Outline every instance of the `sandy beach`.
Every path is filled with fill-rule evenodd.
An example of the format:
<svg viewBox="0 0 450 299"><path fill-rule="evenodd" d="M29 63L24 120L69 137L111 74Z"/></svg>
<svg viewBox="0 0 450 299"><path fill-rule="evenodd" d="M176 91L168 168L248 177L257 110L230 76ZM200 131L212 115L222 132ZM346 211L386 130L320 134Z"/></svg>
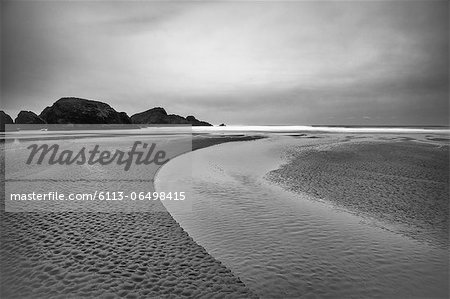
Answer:
<svg viewBox="0 0 450 299"><path fill-rule="evenodd" d="M157 182L142 179L145 169L134 169L125 177L113 167L72 169L70 175L80 179L72 180L56 167L54 172L17 171L7 183L14 187L18 178L27 179L27 185L20 185L25 190L36 188L56 176L55 183L70 188L86 190L93 187L106 189L118 186L132 190L150 185L151 190L166 191L181 189L189 190L191 195L184 203L153 201L147 204L109 204L91 211L65 209L45 212L2 212L1 249L1 298L10 298L261 298L312 296L329 297L360 296L378 298L389 296L425 296L444 297L449 291L443 288L448 278L448 262L443 262L448 242L448 152L448 140L444 135L408 134L353 134L308 132L304 133L272 133L253 136L242 134L195 134L192 139L193 152L181 154L160 169L152 169L147 175L157 174ZM115 136L102 143L120 147ZM426 287L416 288L420 281L426 281ZM91 142L89 138L77 140L83 144Z"/></svg>
<svg viewBox="0 0 450 299"><path fill-rule="evenodd" d="M383 1L304 1L92 0L76 1L0 0L1 21L0 148L0 299L173 298L347 299L450 298L450 231L449 0Z"/></svg>
<svg viewBox="0 0 450 299"><path fill-rule="evenodd" d="M170 162L162 168L155 181L156 189L161 191L191 186L193 196L183 205L170 202L163 202L167 209L188 233L214 257L220 260L262 298L299 298L313 296L321 298L448 298L448 241L443 223L448 222L447 210L448 192L445 186L448 155L447 135L405 134L361 134L304 132L270 134L267 139L238 143L227 143L186 154ZM354 206L340 204L340 200L353 201ZM323 193L313 194L310 184ZM181 172L191 164L194 168Z"/></svg>
<svg viewBox="0 0 450 299"><path fill-rule="evenodd" d="M72 211L15 213L5 212L2 204L1 219L1 298L190 298L252 298L256 296L247 288L244 283L220 262L212 257L187 234L165 209L160 202L155 202L141 212L94 212ZM195 138L192 147L196 149L219 143L245 140L251 138L221 136L214 138Z"/></svg>
<svg viewBox="0 0 450 299"><path fill-rule="evenodd" d="M400 230L408 236L432 242L448 249L449 205L449 140L445 136L417 135L377 135L373 136L362 135L342 137L330 144L305 147L293 147L286 150L286 163L276 170L270 172L267 177L272 181L279 183L289 190L300 193L305 193L319 199L327 201L356 213L400 226Z"/></svg>

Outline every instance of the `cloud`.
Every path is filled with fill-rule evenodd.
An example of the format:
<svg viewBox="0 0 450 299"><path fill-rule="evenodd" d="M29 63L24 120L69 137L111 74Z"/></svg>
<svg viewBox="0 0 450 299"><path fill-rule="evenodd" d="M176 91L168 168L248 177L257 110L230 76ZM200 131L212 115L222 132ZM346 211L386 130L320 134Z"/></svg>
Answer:
<svg viewBox="0 0 450 299"><path fill-rule="evenodd" d="M350 119L361 120L363 115L372 116L371 121L382 123L446 123L448 119L448 2L390 2L386 1L322 2L144 2L96 2L2 2L2 101L9 110L32 109L38 112L61 96L71 95L108 101L116 109L134 113L159 105L177 113L192 114L211 121L246 124L303 124Z"/></svg>

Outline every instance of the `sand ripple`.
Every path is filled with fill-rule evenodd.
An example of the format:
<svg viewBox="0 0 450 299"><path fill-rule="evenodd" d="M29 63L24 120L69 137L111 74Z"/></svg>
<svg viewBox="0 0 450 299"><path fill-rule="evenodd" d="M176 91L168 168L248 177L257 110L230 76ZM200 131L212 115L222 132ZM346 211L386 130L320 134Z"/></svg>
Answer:
<svg viewBox="0 0 450 299"><path fill-rule="evenodd" d="M57 213L2 213L2 236L1 261L2 269L1 286L1 298L135 298L190 298L194 297L245 298L253 296L243 283L224 266L212 257L200 246L195 243L167 212L143 213L77 213L73 212Z"/></svg>

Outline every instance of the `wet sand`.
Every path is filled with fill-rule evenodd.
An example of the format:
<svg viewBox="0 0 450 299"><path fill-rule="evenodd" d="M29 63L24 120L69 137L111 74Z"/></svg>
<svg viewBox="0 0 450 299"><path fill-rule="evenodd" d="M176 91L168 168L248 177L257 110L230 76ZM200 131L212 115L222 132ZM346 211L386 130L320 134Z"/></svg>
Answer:
<svg viewBox="0 0 450 299"><path fill-rule="evenodd" d="M192 196L181 205L177 203L163 202L171 214L191 236L213 256L221 261L235 273L262 298L448 298L448 249L403 234L398 226L383 221L375 221L372 216L352 211L330 200L317 197L305 192L286 190L283 181L271 182L266 173L282 168L302 151L334 152L335 147L371 142L402 146L405 138L414 142L411 146L428 146L425 138L417 136L358 134L308 134L289 136L273 135L266 139L234 144L223 144L187 154L175 159L162 168L156 179L156 190L161 191L192 186ZM341 165L339 175L343 176L354 163L364 164L365 159L371 161L362 151L360 159ZM385 161L381 154L373 158L388 167L397 168L392 159ZM327 169L313 173L315 176L326 175ZM302 170L295 168L293 181ZM415 162L415 157L405 156L406 161ZM323 185L330 190L336 190L335 185ZM310 158L320 166L320 160ZM445 145L432 143L437 148ZM372 175L383 177L383 172ZM350 179L343 188L353 183ZM427 194L421 200L430 199ZM193 169L187 168L192 163ZM334 164L327 160L326 164Z"/></svg>
<svg viewBox="0 0 450 299"><path fill-rule="evenodd" d="M286 163L276 170L270 172L267 177L271 180L294 192L305 193L318 199L327 201L358 214L396 225L402 233L414 238L432 242L447 248L449 239L449 143L447 138L436 136L395 135L367 136L350 135L341 137L331 144L291 148L286 151Z"/></svg>
<svg viewBox="0 0 450 299"><path fill-rule="evenodd" d="M50 213L41 212L11 213L1 210L1 281L0 298L6 298L194 298L250 298L257 297L235 275L220 262L211 256L187 234L164 208L159 201L143 212L116 212L112 213L67 211ZM194 138L193 150L219 143L252 139L249 137L229 137L224 136L212 138ZM4 182L2 182L2 195L4 190Z"/></svg>
<svg viewBox="0 0 450 299"><path fill-rule="evenodd" d="M236 233L242 235L244 244L249 245L248 254L263 253L273 248L267 244L268 237L262 236L260 250L253 250L258 243L252 226L246 236L242 229L251 225L249 210L255 212L254 217L262 217L262 223L273 223L275 256L280 259L280 244L286 246L286 256L298 252L305 244L299 236L305 234L311 238L311 251L302 252L300 261L283 268L280 261L262 256L259 264L246 262L245 257L241 264L252 269L247 271L253 275L245 279L226 262L224 267L212 248L212 256L178 224L159 202L144 212L112 213L71 212L45 213L2 213L1 247L1 298L64 298L68 297L99 298L161 298L206 297L245 298L257 296L244 285L255 276L275 294L291 294L284 290L285 284L298 289L302 295L333 294L333 292L349 290L348 286L332 290L324 287L344 286L349 276L355 285L363 269L359 269L346 276L344 269L364 263L368 258L363 258L357 263L344 263L336 268L327 268L328 264L342 257L346 251L337 245L341 237L337 232L324 236L315 234L309 236L306 232L317 227L323 230L329 221L329 211L323 212L325 221L316 223L317 206L310 209L314 211L301 225L284 226L283 230L295 239L276 239L280 216L294 223L298 221L298 213L309 210L307 206L295 209L292 201L286 200L281 203L287 206L286 211L271 219L271 213L275 215L280 203L275 202L264 212L242 202L244 221L232 225L228 230L221 225L213 236L223 248L235 247ZM442 245L448 243L448 233L444 236L448 222L448 144L446 138L435 136L410 137L391 135L368 136L352 134L302 134L289 137L303 139L301 147L287 146L284 152L286 163L265 177L289 190L333 203L357 214L376 218L382 221L402 225L404 235ZM354 245L354 250L369 250L375 251L373 265L383 264L385 259L383 240L407 244L403 250L417 244L395 237L395 233L385 236L374 229L373 234L380 235L377 246L367 248L368 239ZM220 143L254 139L240 135L232 137L211 135L194 137L192 146L194 150ZM280 271L285 275L294 275L292 282L280 276L280 283L269 285L252 270L266 263L270 273ZM369 288L360 286L366 296L377 294L379 285L375 284ZM253 183L245 176L235 176L237 180L243 180L243 195ZM310 255L317 250L325 261L318 266ZM236 193L236 199L242 199L238 189L231 190L215 184L229 197L231 191ZM380 278L368 270L364 284ZM363 235L367 228L359 225L356 218L354 231ZM408 274L409 255L400 255L406 257L400 263ZM390 277L385 280L405 283L404 290L409 289L405 279ZM425 258L412 267L420 268L427 263ZM259 159L252 169L264 166L263 160ZM337 246L332 253L327 252L327 244ZM223 211L219 211L213 222L227 214ZM270 190L263 189L261 196L272 196ZM325 271L326 277L317 277L318 270ZM322 282L327 277L344 280ZM224 253L222 263L231 254L230 250ZM354 259L356 255L350 250L348 258ZM433 278L427 277L429 286L433 285ZM242 256L244 251L239 249L236 256ZM329 261L325 255L336 256ZM339 272L337 278L332 275L335 270ZM424 203L419 200L424 198L431 199ZM336 223L342 221L338 213ZM330 224L330 232L337 227ZM345 233L348 229L344 227L340 233ZM240 276L245 283L228 269ZM428 247L416 251L424 252ZM255 192L261 189L257 184Z"/></svg>

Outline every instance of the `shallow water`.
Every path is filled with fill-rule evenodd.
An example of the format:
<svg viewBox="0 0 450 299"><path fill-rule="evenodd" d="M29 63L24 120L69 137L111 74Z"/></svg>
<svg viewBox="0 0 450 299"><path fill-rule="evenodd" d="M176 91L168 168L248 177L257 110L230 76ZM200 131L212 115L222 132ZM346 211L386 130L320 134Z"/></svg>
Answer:
<svg viewBox="0 0 450 299"><path fill-rule="evenodd" d="M184 202L163 202L167 209L189 234L212 255L231 269L252 289L262 297L269 298L280 297L359 298L363 297L394 298L405 297L428 298L433 297L448 298L448 252L428 244L421 243L390 230L371 225L371 221L338 209L324 202L312 200L306 196L288 192L264 179L264 175L271 170L278 168L283 161L281 155L286 146L326 141L308 140L283 137L274 137L268 139L248 142L224 144L196 151L176 158L161 169L156 180L156 191L174 191L191 190Z"/></svg>

